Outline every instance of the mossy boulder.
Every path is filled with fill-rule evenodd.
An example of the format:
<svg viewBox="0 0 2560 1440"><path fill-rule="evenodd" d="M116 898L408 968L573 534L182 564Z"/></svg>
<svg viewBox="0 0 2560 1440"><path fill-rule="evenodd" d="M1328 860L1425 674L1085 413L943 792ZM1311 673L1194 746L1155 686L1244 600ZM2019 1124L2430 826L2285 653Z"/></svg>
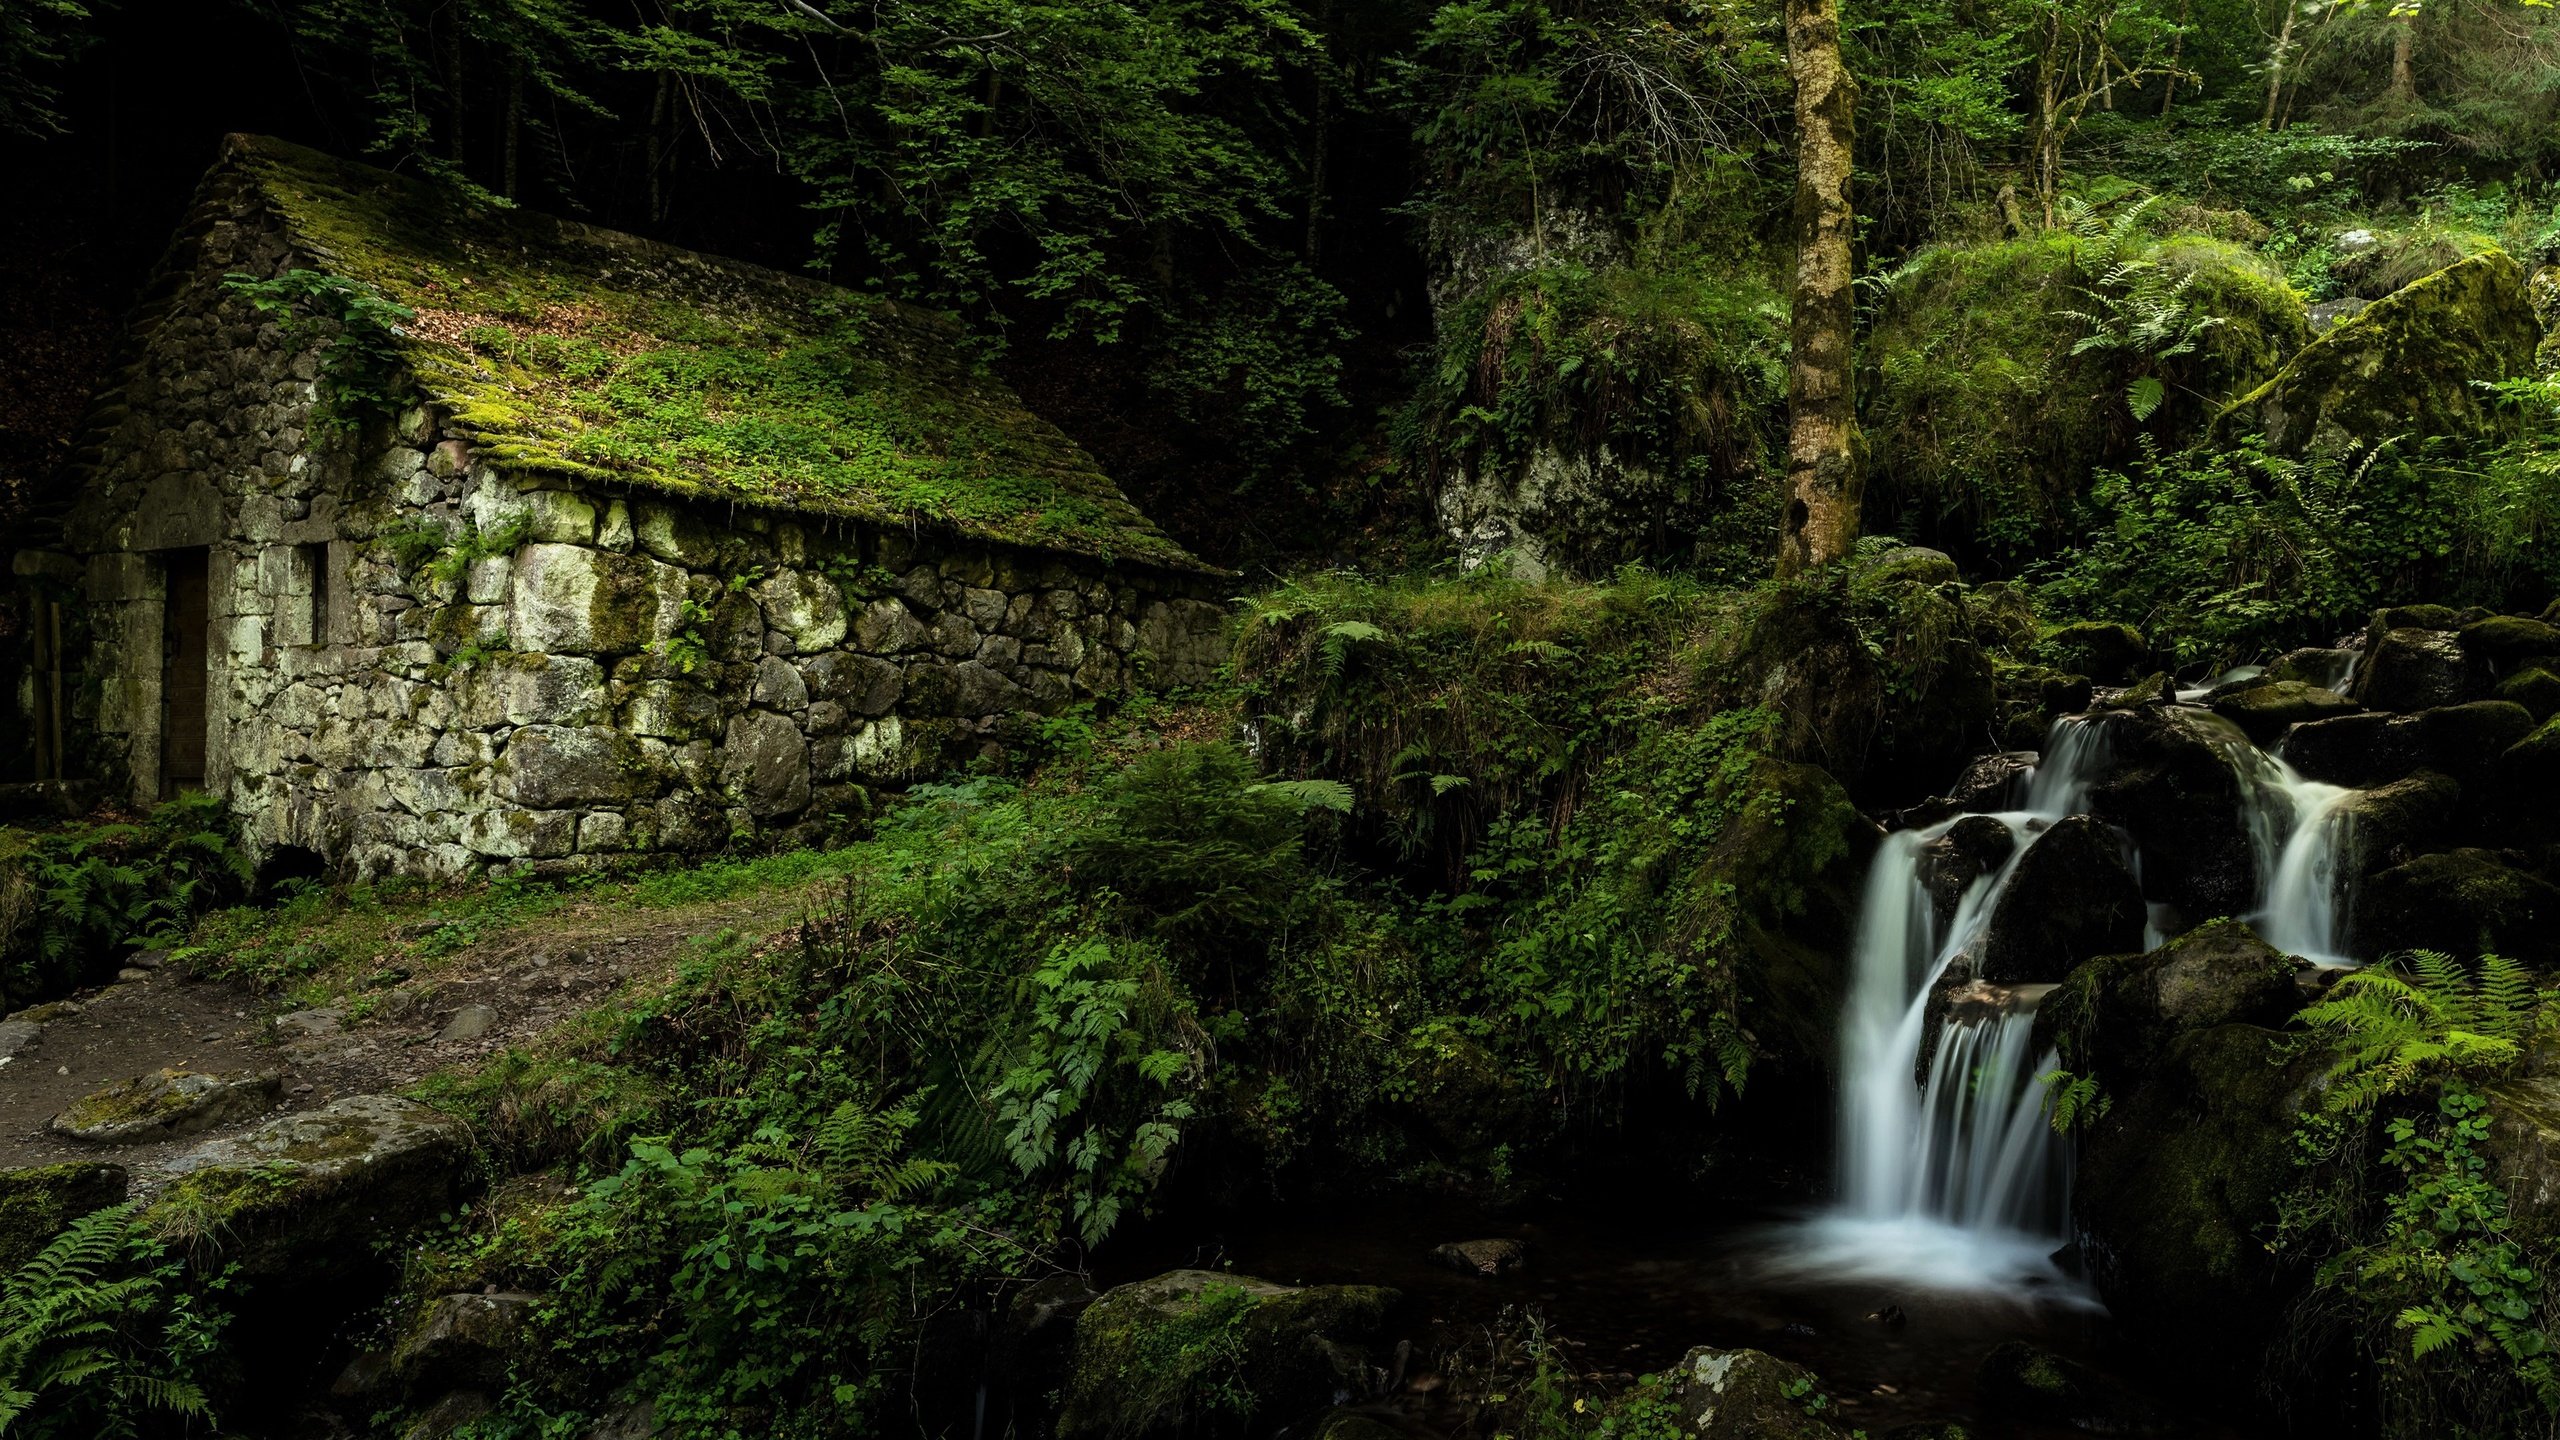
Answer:
<svg viewBox="0 0 2560 1440"><path fill-rule="evenodd" d="M51 1239L79 1217L126 1200L129 1173L120 1165L95 1161L79 1161L64 1164L0 1171L0 1272L13 1271L40 1252Z"/></svg>
<svg viewBox="0 0 2560 1440"><path fill-rule="evenodd" d="M154 1074L121 1082L81 1098L52 1119L51 1128L57 1135L91 1144L133 1144L194 1134L262 1113L275 1105L281 1094L280 1076L274 1072L229 1076L165 1069Z"/></svg>
<svg viewBox="0 0 2560 1440"><path fill-rule="evenodd" d="M1366 1286L1291 1287L1251 1277L1198 1270L1179 1270L1109 1290L1077 1319L1074 1361L1057 1424L1060 1437L1223 1436L1265 1435L1335 1403L1338 1395L1368 1393L1377 1384L1364 1351L1399 1296L1392 1290Z"/></svg>
<svg viewBox="0 0 2560 1440"><path fill-rule="evenodd" d="M2097 1074L2139 1074L2181 1034L2228 1024L2280 1027L2302 1003L2296 980L2305 963L2278 952L2241 921L2220 918L2146 953L2103 956L2079 966L2038 1010L2039 1042L2058 1048L2072 1067Z"/></svg>
<svg viewBox="0 0 2560 1440"><path fill-rule="evenodd" d="M2159 367L2167 399L2144 420L2136 420L2124 397L2131 380L2150 369L2128 351L2099 347L2076 351L2105 271L2120 259L2102 243L2057 230L1991 244L1930 246L1907 263L1880 296L1875 324L1861 347L1863 418L1870 444L1869 525L1956 550L1961 557L2015 562L2062 538L2072 506L2096 469L2130 460L2145 435L2172 445L2195 432L2223 399L2263 380L2310 337L2304 303L2264 261L2239 246L2192 233L2134 243L2196 310L2216 318L2196 349Z"/></svg>
<svg viewBox="0 0 2560 1440"><path fill-rule="evenodd" d="M2409 862L2434 849L2458 818L2463 787L2451 777L2436 771L2422 769L2392 784L2361 790L2340 801L2338 814L2347 826L2351 870L2360 875Z"/></svg>
<svg viewBox="0 0 2560 1440"><path fill-rule="evenodd" d="M2560 961L2560 888L2487 849L2465 848L2418 858L2370 876L2354 897L2353 938L2357 953L2378 955L2413 948L2437 950L2461 958L2491 951L2543 967Z"/></svg>
<svg viewBox="0 0 2560 1440"><path fill-rule="evenodd" d="M2356 712L2360 708L2355 702L2332 690L2297 680L2279 680L2253 685L2216 698L2210 703L2214 712L2232 721L2261 746L2271 743L2294 725Z"/></svg>
<svg viewBox="0 0 2560 1440"><path fill-rule="evenodd" d="M1820 1378L1807 1368L1754 1349L1724 1349L1703 1346L1694 1348L1662 1376L1662 1395L1678 1416L1677 1433L1703 1440L1839 1440L1840 1432L1811 1413L1824 1399Z"/></svg>
<svg viewBox="0 0 2560 1440"><path fill-rule="evenodd" d="M2378 623L2367 641L2364 660L2354 684L2354 699L2371 709L2404 712L2460 703L2486 692L2488 669L2454 632L2408 626L2385 628Z"/></svg>
<svg viewBox="0 0 2560 1440"><path fill-rule="evenodd" d="M1716 883L1708 888L1731 913L1692 916L1702 926L1730 919L1738 943L1745 1026L1758 1038L1761 1062L1780 1074L1811 1083L1829 1069L1838 1037L1838 1003L1846 978L1842 968L1867 866L1881 837L1878 827L1861 815L1839 783L1818 767L1764 759L1753 767L1751 801L1725 828L1702 861L1702 872Z"/></svg>
<svg viewBox="0 0 2560 1440"><path fill-rule="evenodd" d="M2135 1341L2197 1389L2240 1390L2255 1380L2261 1357L2284 1334L2297 1276L2269 1251L2261 1236L2296 1175L2291 1137L2300 1113L2311 1105L2324 1060L2302 1052L2284 1033L2242 1023L2178 1032L2158 1049L2093 1072L2113 1105L2084 1132L2072 1199L2084 1264L2107 1304Z"/></svg>
<svg viewBox="0 0 2560 1440"><path fill-rule="evenodd" d="M2463 626L2457 635L2464 650L2498 664L2509 664L2519 660L2560 655L2560 627L2529 617L2499 614Z"/></svg>
<svg viewBox="0 0 2560 1440"><path fill-rule="evenodd" d="M2158 705L2111 716L2105 737L2114 757L2107 775L2091 792L2090 812L2129 835L2142 858L2142 896L2172 906L2182 923L2247 911L2257 894L2257 870L2237 756L2245 746L2244 736L2228 722L2184 707Z"/></svg>
<svg viewBox="0 0 2560 1440"><path fill-rule="evenodd" d="M431 1394L462 1386L503 1387L516 1360L518 1349L543 1297L527 1293L504 1291L445 1295L427 1302L401 1335L390 1356L391 1369L413 1394Z"/></svg>
<svg viewBox="0 0 2560 1440"><path fill-rule="evenodd" d="M2553 668L2540 664L2532 664L2516 670L2500 680L2493 694L2495 698L2519 704L2538 722L2545 722L2560 714L2560 674L2555 674Z"/></svg>
<svg viewBox="0 0 2560 1440"><path fill-rule="evenodd" d="M2215 422L2218 437L2229 439L2255 431L2276 454L2339 454L2401 435L2458 436L2478 433L2493 423L2489 403L2475 383L2531 374L2538 332L2519 267L2504 252L2488 251L2461 260L2380 300L2303 347L2274 377L2233 405Z"/></svg>
<svg viewBox="0 0 2560 1440"><path fill-rule="evenodd" d="M2140 630L2120 622L2080 621L2057 626L2039 638L2037 649L2051 664L2104 685L2117 686L2128 684L2149 672L2156 656Z"/></svg>
<svg viewBox="0 0 2560 1440"><path fill-rule="evenodd" d="M410 1100L366 1094L276 1118L248 1132L207 1141L170 1162L171 1181L144 1213L144 1222L207 1261L236 1262L250 1278L277 1276L304 1279L369 1263L374 1242L442 1215L470 1186L469 1129L462 1121Z"/></svg>

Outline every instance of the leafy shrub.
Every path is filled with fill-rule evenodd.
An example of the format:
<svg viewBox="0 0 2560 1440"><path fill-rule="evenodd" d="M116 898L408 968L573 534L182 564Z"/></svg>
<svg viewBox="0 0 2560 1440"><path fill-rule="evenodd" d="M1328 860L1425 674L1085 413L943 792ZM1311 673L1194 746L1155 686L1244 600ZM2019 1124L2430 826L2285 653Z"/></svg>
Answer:
<svg viewBox="0 0 2560 1440"><path fill-rule="evenodd" d="M286 344L297 347L315 338L326 338L320 353L320 426L347 435L366 420L407 402L400 383L407 365L401 350L402 326L415 319L415 312L385 297L364 283L328 272L298 268L267 278L235 273L225 276L225 289L246 299L258 312L283 316Z"/></svg>
<svg viewBox="0 0 2560 1440"><path fill-rule="evenodd" d="M2299 1019L2334 1057L2319 1112L2304 1116L2296 1138L2305 1179L2285 1200L2280 1235L2288 1250L2315 1261L2309 1316L2335 1325L2378 1374L2381 1432L2388 1437L2539 1434L2560 1419L2560 1365L2555 1365L2554 1306L2541 1277L2550 1257L2508 1230L2509 1201L2485 1148L2491 1124L2485 1086L2518 1066L2527 1043L2552 1027L2556 1015L2523 966L2492 954L2472 966L2423 950L2347 976Z"/></svg>

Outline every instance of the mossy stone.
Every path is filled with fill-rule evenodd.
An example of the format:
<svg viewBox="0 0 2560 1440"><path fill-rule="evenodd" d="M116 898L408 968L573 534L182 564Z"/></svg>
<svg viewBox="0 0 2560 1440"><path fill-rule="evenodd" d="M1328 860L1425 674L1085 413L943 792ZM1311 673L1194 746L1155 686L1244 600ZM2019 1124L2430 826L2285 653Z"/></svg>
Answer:
<svg viewBox="0 0 2560 1440"><path fill-rule="evenodd" d="M2531 373L2538 334L2519 266L2501 251L2467 257L2382 299L2305 346L2274 377L2232 406L2216 422L2217 437L2229 439L2254 430L2275 453L2337 455L2399 435L2462 436L2480 433L2492 424L2492 410L2477 385Z"/></svg>
<svg viewBox="0 0 2560 1440"><path fill-rule="evenodd" d="M2361 706L2334 691L2297 680L2281 680L2253 685L2211 701L2214 712L2231 720L2261 746L2271 743L2293 725L2356 712Z"/></svg>
<svg viewBox="0 0 2560 1440"><path fill-rule="evenodd" d="M2560 888L2486 849L2465 848L2419 858L2372 875L2355 897L2353 940L2359 953L2380 954L2415 948L2438 950L2463 959L2491 951L2543 967L2560 960Z"/></svg>
<svg viewBox="0 0 2560 1440"><path fill-rule="evenodd" d="M2478 621L2463 627L2459 634L2464 649L2496 662L2510 662L2528 658L2560 655L2560 627L2524 616L2502 615Z"/></svg>
<svg viewBox="0 0 2560 1440"><path fill-rule="evenodd" d="M2124 686L2150 670L2154 655L2143 633L2131 625L2114 622L2084 621L2064 624L2046 632L2039 640L2037 650L2056 666L2087 676L2102 685Z"/></svg>
<svg viewBox="0 0 2560 1440"><path fill-rule="evenodd" d="M2494 693L2495 698L2519 704L2538 722L2546 722L2560 713L2560 675L2541 665L2532 665L2518 670L2502 679Z"/></svg>
<svg viewBox="0 0 2560 1440"><path fill-rule="evenodd" d="M1252 1277L1183 1269L1112 1289L1077 1318L1074 1363L1057 1424L1061 1437L1232 1436L1270 1429L1330 1404L1338 1392L1368 1390L1364 1351L1398 1297L1396 1291L1370 1286L1290 1287Z"/></svg>
<svg viewBox="0 0 2560 1440"><path fill-rule="evenodd" d="M0 1272L13 1271L40 1252L51 1239L80 1217L125 1201L129 1175L123 1166L99 1161L78 1161L57 1165L0 1171Z"/></svg>
<svg viewBox="0 0 2560 1440"><path fill-rule="evenodd" d="M1692 1349L1663 1375L1662 1397L1676 1409L1678 1434L1702 1440L1837 1440L1840 1433L1808 1411L1823 1387L1819 1376L1802 1366L1754 1349L1724 1349L1703 1346Z"/></svg>

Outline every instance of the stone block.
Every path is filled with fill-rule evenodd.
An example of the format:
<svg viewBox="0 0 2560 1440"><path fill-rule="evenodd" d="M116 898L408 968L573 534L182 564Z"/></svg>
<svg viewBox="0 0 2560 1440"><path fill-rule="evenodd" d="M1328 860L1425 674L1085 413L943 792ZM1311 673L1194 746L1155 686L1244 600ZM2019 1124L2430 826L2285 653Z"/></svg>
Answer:
<svg viewBox="0 0 2560 1440"><path fill-rule="evenodd" d="M801 661L800 668L811 697L835 701L865 715L885 714L898 703L903 687L903 671L895 664L871 655L833 651Z"/></svg>
<svg viewBox="0 0 2560 1440"><path fill-rule="evenodd" d="M501 859L535 859L564 857L574 851L579 815L574 811L536 811L516 809L487 809L471 813L463 819L460 843L475 854Z"/></svg>
<svg viewBox="0 0 2560 1440"><path fill-rule="evenodd" d="M469 568L464 581L463 598L476 605L502 604L510 598L512 566L512 557L507 555L489 555L475 560Z"/></svg>
<svg viewBox="0 0 2560 1440"><path fill-rule="evenodd" d="M626 654L637 652L682 629L682 605L686 593L684 572L643 557L620 555L570 544L529 544L517 555L512 574L509 635L520 649L547 652Z"/></svg>
<svg viewBox="0 0 2560 1440"><path fill-rule="evenodd" d="M760 820L796 814L808 805L811 788L809 750L802 733L787 717L759 710L731 719L724 737L721 776L724 788L743 802L749 813Z"/></svg>
<svg viewBox="0 0 2560 1440"><path fill-rule="evenodd" d="M577 833L577 847L580 853L612 853L624 850L626 843L626 820L622 814L614 811L595 811L580 818Z"/></svg>
<svg viewBox="0 0 2560 1440"><path fill-rule="evenodd" d="M640 759L638 749L610 728L528 725L514 732L497 767L497 794L506 801L533 809L549 810L564 806L630 799L635 792Z"/></svg>
<svg viewBox="0 0 2560 1440"><path fill-rule="evenodd" d="M796 711L806 708L809 698L807 685L800 671L787 661L775 656L767 656L758 664L751 698L756 705L779 711Z"/></svg>
<svg viewBox="0 0 2560 1440"><path fill-rule="evenodd" d="M637 686L622 703L622 725L632 734L680 741L708 733L720 722L718 701L701 686L688 682L662 679L646 681Z"/></svg>
<svg viewBox="0 0 2560 1440"><path fill-rule="evenodd" d="M767 625L789 636L800 653L824 651L842 642L849 628L841 591L831 577L804 571L782 569L755 586L755 595L762 607Z"/></svg>
<svg viewBox="0 0 2560 1440"><path fill-rule="evenodd" d="M929 627L926 642L936 653L957 659L975 655L981 638L965 615L955 610L941 613Z"/></svg>
<svg viewBox="0 0 2560 1440"><path fill-rule="evenodd" d="M855 646L867 654L876 656L896 654L915 647L925 639L927 630L899 599L884 598L871 601L854 621L852 628Z"/></svg>

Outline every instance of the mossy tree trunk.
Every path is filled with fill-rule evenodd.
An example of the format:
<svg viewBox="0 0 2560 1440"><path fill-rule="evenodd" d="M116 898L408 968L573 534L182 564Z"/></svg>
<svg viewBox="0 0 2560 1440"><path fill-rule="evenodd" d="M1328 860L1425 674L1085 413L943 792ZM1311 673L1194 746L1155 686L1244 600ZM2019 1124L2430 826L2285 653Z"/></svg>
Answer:
<svg viewBox="0 0 2560 1440"><path fill-rule="evenodd" d="M2279 30L2271 48L2267 68L2267 83L2262 128L2271 132L2278 128L2278 106L2286 74L2286 67L2293 44L2293 32L2301 0L2287 0Z"/></svg>
<svg viewBox="0 0 2560 1440"><path fill-rule="evenodd" d="M2417 99L2413 65L2414 46L2418 16L2421 8L2419 0L2395 0L2390 15L2394 29L2391 73L2388 98L2396 102L2414 104Z"/></svg>
<svg viewBox="0 0 2560 1440"><path fill-rule="evenodd" d="M1798 252L1791 321L1789 487L1778 573L1792 575L1846 556L1858 537L1863 486L1862 455L1854 412L1853 133L1856 86L1842 59L1838 0L1787 0L1788 63L1794 84L1798 179L1796 206Z"/></svg>

